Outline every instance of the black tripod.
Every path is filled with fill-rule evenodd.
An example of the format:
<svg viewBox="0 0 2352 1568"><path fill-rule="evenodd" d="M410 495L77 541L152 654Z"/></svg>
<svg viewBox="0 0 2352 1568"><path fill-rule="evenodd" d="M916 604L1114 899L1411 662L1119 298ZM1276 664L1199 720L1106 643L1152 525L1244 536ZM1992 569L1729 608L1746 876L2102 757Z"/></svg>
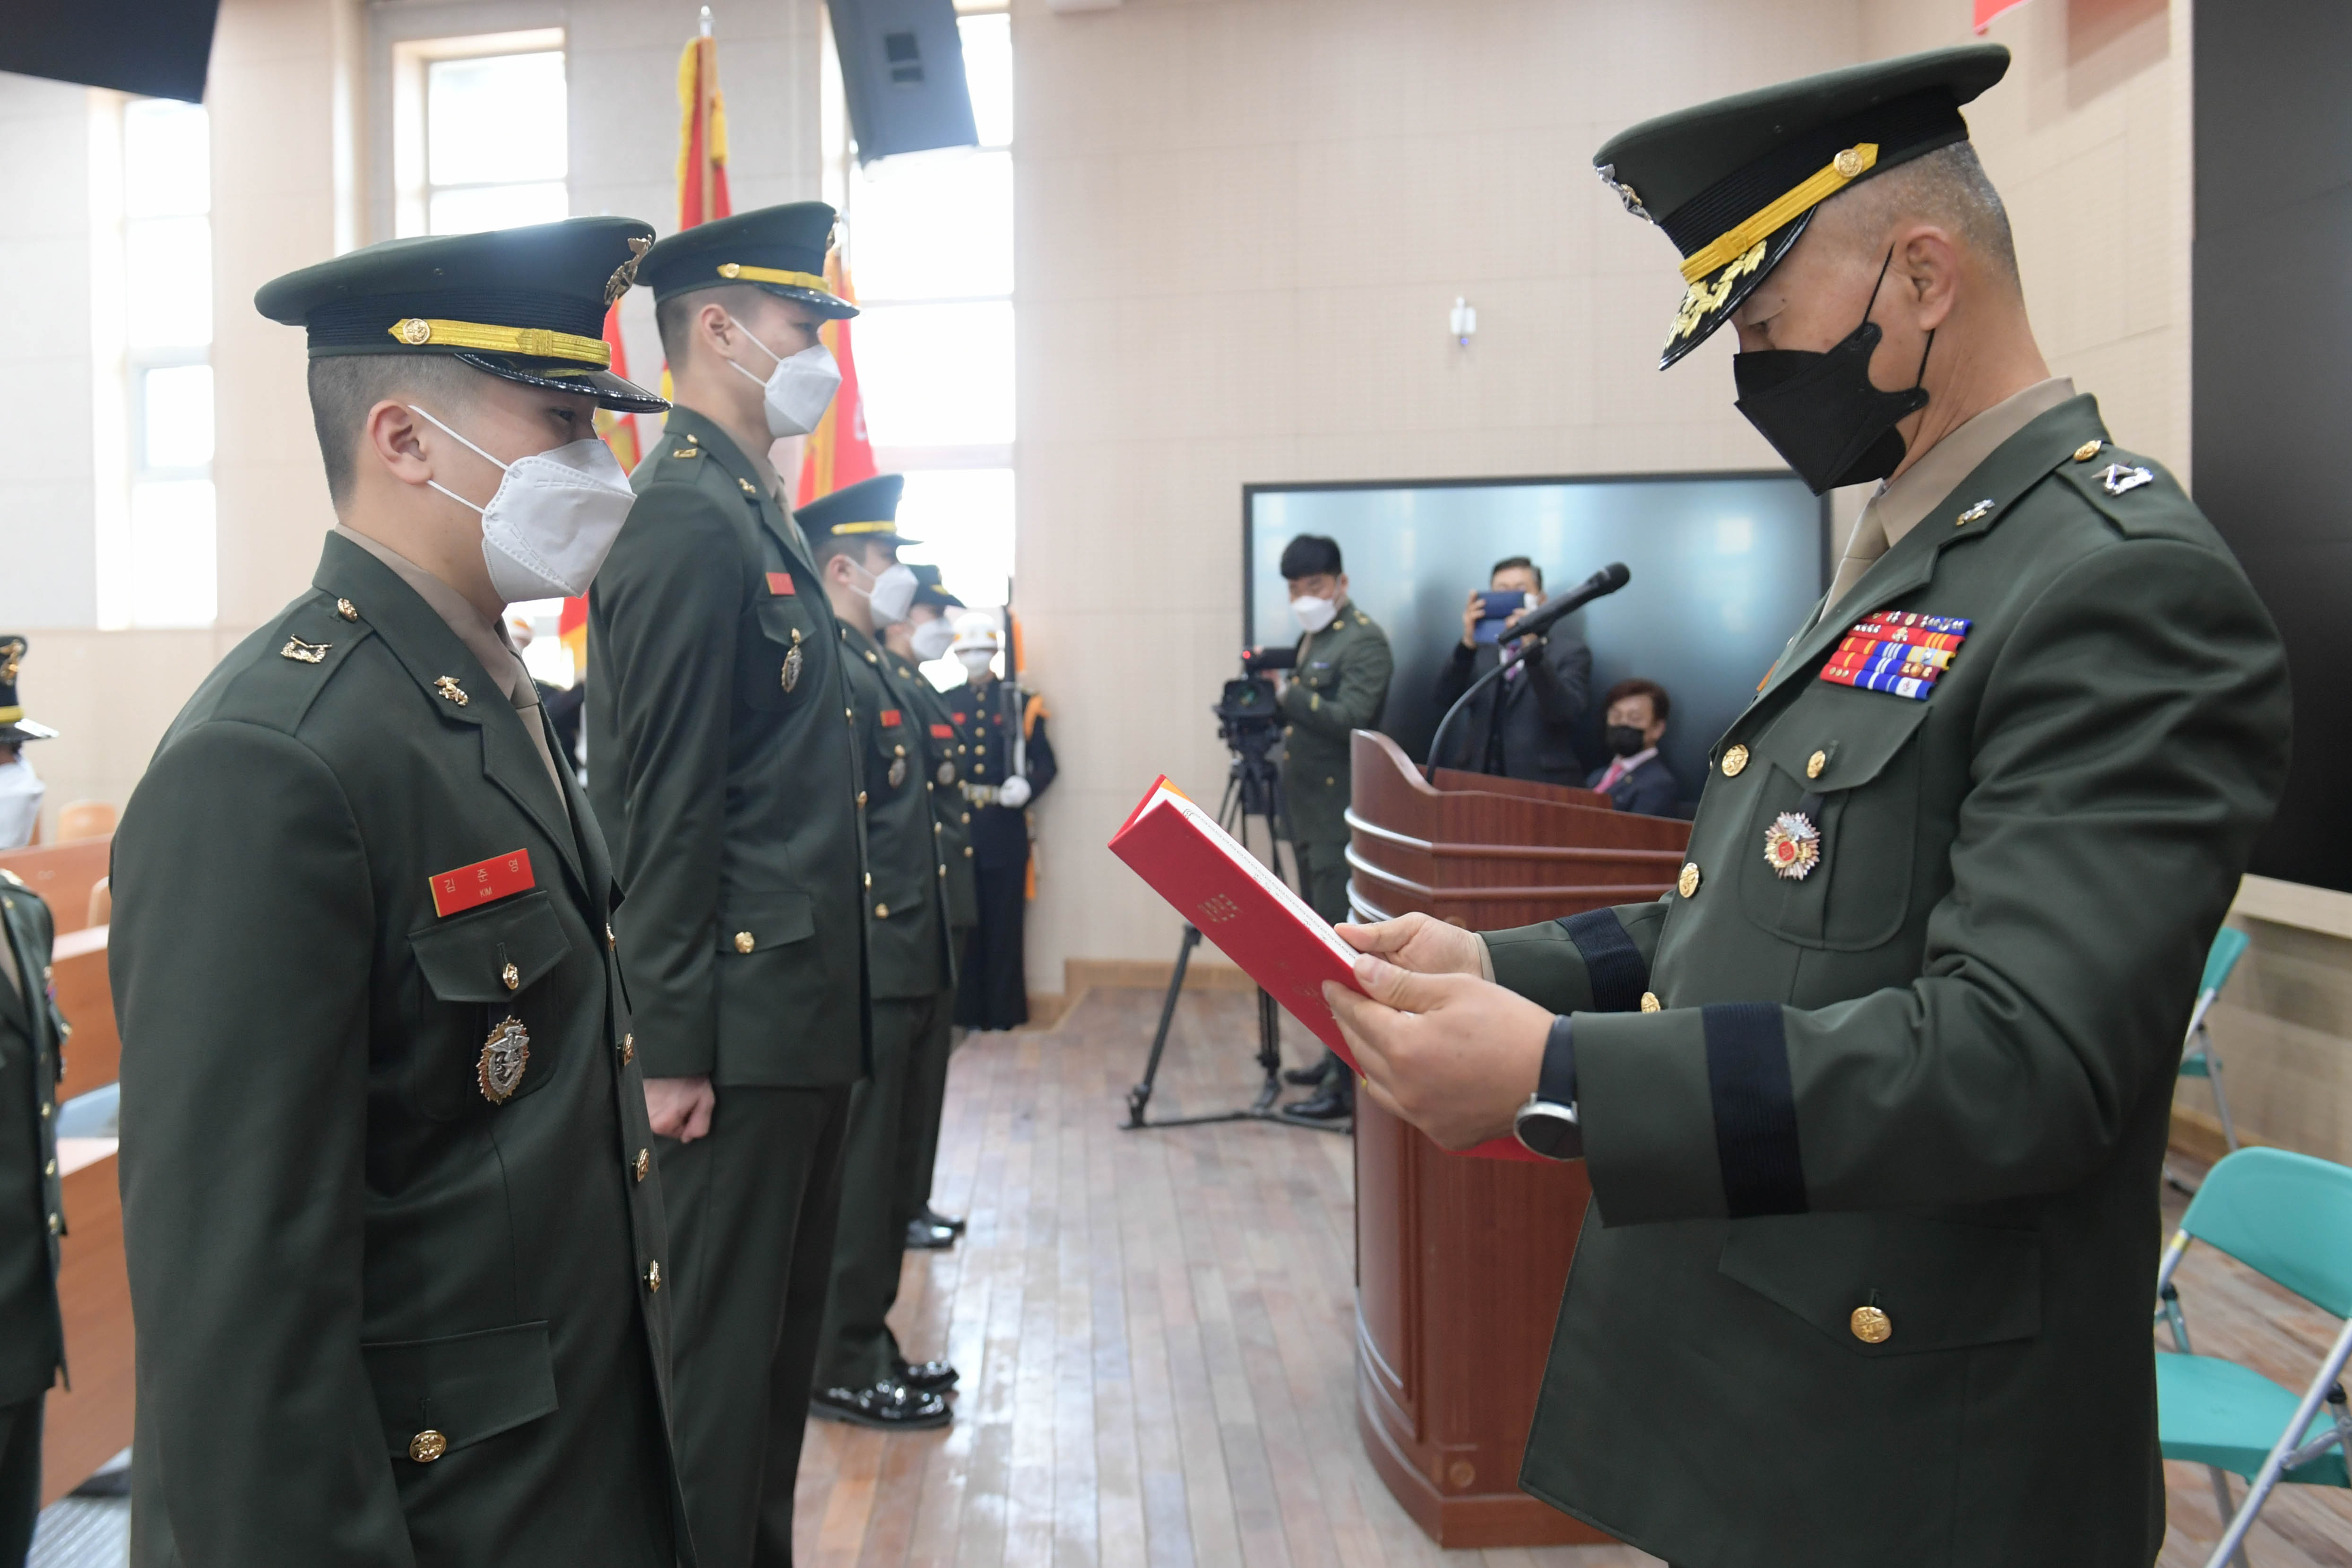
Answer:
<svg viewBox="0 0 2352 1568"><path fill-rule="evenodd" d="M1265 1079L1253 1104L1244 1109L1150 1121L1145 1120L1190 960L1202 935L1198 928L1187 921L1142 1079L1127 1096L1129 1119L1122 1130L1188 1126L1252 1120L1311 1130L1347 1132L1348 1125L1297 1121L1285 1117L1275 1105L1280 1092L1279 1005L1261 988L1257 991L1258 1062ZM1246 847L1249 819L1257 816L1265 822L1269 845L1268 868L1287 884L1295 880L1281 870L1279 824L1286 820L1277 765L1271 759L1271 734L1263 745L1252 743L1255 736L1228 734L1235 752L1217 821Z"/></svg>

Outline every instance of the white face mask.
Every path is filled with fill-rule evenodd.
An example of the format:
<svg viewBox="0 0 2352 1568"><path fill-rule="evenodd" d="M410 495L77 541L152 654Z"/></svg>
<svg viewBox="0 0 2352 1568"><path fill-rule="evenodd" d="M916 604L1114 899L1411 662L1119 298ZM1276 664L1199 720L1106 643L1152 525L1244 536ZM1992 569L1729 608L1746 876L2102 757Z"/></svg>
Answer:
<svg viewBox="0 0 2352 1568"><path fill-rule="evenodd" d="M727 362L740 374L764 386L764 410L771 437L778 438L814 433L837 390L842 378L838 364L822 342L790 356L780 356L738 324L745 338L777 362L772 371L764 380L731 359Z"/></svg>
<svg viewBox="0 0 2352 1568"><path fill-rule="evenodd" d="M911 634L911 645L919 661L928 663L941 658L950 650L953 640L954 631L944 619L935 619L915 627Z"/></svg>
<svg viewBox="0 0 2352 1568"><path fill-rule="evenodd" d="M995 649L973 647L958 650L957 658L972 675L979 675L988 672L995 657Z"/></svg>
<svg viewBox="0 0 2352 1568"><path fill-rule="evenodd" d="M870 587L850 589L867 599L875 627L878 629L905 620L919 584L909 566L894 563L877 576L866 572L858 563L844 558L845 563L869 582Z"/></svg>
<svg viewBox="0 0 2352 1568"><path fill-rule="evenodd" d="M602 440L591 437L504 464L419 406L411 409L504 471L499 486L487 505L478 505L434 480L431 487L482 515L484 553L494 587L506 602L585 595L636 499L618 461Z"/></svg>
<svg viewBox="0 0 2352 1568"><path fill-rule="evenodd" d="M1335 601L1313 595L1290 599L1290 607L1300 626L1309 634L1317 633L1328 626L1336 617L1337 606Z"/></svg>
<svg viewBox="0 0 2352 1568"><path fill-rule="evenodd" d="M0 850L20 847L29 844L45 796L45 786L35 772L28 758L20 751L16 760L0 764Z"/></svg>

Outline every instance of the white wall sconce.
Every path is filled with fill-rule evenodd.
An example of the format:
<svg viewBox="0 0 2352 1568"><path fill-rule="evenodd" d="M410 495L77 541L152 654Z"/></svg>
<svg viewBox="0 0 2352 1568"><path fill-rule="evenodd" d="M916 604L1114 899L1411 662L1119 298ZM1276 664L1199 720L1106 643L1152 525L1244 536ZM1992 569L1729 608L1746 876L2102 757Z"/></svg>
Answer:
<svg viewBox="0 0 2352 1568"><path fill-rule="evenodd" d="M1476 330L1476 310L1463 297L1456 297L1450 313L1450 330L1459 347L1467 349Z"/></svg>

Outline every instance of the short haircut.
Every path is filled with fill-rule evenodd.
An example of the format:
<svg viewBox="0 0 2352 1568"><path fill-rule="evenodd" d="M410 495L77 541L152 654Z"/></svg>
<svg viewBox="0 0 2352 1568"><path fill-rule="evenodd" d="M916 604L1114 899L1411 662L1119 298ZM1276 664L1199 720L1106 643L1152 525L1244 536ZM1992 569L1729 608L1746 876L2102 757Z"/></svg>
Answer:
<svg viewBox="0 0 2352 1568"><path fill-rule="evenodd" d="M331 501L339 510L348 503L355 479L358 455L369 410L381 402L396 398L415 399L435 405L431 411L446 421L474 398L483 374L446 354L393 354L331 355L309 362L308 390Z"/></svg>
<svg viewBox="0 0 2352 1568"><path fill-rule="evenodd" d="M658 301L656 310L656 331L666 360L674 365L685 363L692 341L691 321L703 305L714 302L722 304L740 321L746 312L744 307L761 297L772 298L755 285L744 283L717 285L674 295Z"/></svg>
<svg viewBox="0 0 2352 1568"><path fill-rule="evenodd" d="M1286 582L1325 574L1339 574L1344 571L1341 550L1337 542L1328 536L1301 533L1285 546L1278 569Z"/></svg>
<svg viewBox="0 0 2352 1568"><path fill-rule="evenodd" d="M2020 277L2011 228L2003 202L1989 178L1972 144L1962 141L1917 157L1857 184L1822 204L1832 221L1874 242L1906 219L1933 222L1948 229L1967 247L1987 259L2013 284Z"/></svg>
<svg viewBox="0 0 2352 1568"><path fill-rule="evenodd" d="M828 532L810 541L814 566L821 573L831 559L836 556L847 556L863 568L866 563L866 546L877 542L873 535L865 533L835 533Z"/></svg>
<svg viewBox="0 0 2352 1568"><path fill-rule="evenodd" d="M1507 570L1517 569L1526 569L1533 574L1538 590L1543 589L1544 582L1541 567L1526 555L1516 555L1496 562L1490 570L1490 583L1494 577Z"/></svg>
<svg viewBox="0 0 2352 1568"><path fill-rule="evenodd" d="M1647 696L1651 700L1654 721L1663 722L1670 717L1671 702L1666 690L1655 681L1643 678L1631 678L1618 682L1605 693L1602 707L1603 715L1620 700L1635 696Z"/></svg>

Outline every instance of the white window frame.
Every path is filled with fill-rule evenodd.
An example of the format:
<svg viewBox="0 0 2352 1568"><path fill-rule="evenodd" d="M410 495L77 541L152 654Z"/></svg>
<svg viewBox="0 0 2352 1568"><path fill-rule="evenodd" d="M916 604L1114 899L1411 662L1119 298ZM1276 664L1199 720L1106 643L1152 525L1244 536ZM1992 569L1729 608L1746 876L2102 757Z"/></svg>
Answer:
<svg viewBox="0 0 2352 1568"><path fill-rule="evenodd" d="M567 79L570 66L566 28L556 26L495 33L397 41L391 47L394 235L398 238L428 234L433 187L429 180L429 66L443 61L551 52L565 54ZM455 190L484 187L453 185L440 188Z"/></svg>

